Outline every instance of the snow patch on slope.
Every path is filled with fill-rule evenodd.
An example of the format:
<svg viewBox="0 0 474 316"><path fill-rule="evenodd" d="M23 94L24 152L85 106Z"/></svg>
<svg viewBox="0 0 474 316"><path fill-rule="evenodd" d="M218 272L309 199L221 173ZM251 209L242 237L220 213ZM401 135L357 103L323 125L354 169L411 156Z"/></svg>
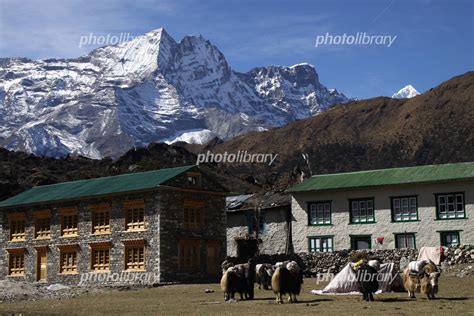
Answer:
<svg viewBox="0 0 474 316"><path fill-rule="evenodd" d="M195 130L181 131L173 136L166 139L160 141L170 144L178 142L185 142L191 144L204 144L208 142L215 137L217 137L215 133L207 129L197 129Z"/></svg>

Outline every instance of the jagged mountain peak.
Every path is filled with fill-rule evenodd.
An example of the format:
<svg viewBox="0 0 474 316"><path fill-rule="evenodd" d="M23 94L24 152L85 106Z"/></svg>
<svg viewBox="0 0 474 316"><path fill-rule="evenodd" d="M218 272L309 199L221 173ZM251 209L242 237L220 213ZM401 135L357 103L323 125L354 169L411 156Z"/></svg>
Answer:
<svg viewBox="0 0 474 316"><path fill-rule="evenodd" d="M54 59L38 61L16 58L0 60L0 145L9 149L26 151L41 155L60 156L72 153L94 158L109 156L116 157L133 146L142 146L153 142L189 139L195 141L204 142L213 137L228 139L249 131L264 130L319 113L333 104L348 101L345 96L322 85L314 66L307 64L299 64L288 67L280 66L257 67L246 73L233 71L222 52L203 36L186 36L178 43L162 27L138 36L127 42L96 49L86 56L73 59Z"/></svg>

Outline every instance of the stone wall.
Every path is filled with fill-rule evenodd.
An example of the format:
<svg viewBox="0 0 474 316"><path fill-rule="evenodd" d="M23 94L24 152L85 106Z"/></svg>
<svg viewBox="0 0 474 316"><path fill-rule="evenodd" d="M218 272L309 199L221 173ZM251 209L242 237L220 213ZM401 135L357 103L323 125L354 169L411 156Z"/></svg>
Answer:
<svg viewBox="0 0 474 316"><path fill-rule="evenodd" d="M2 231L0 243L2 250L0 254L0 278L9 278L33 282L37 280L37 254L36 247L47 247L47 279L48 283L78 284L83 273L91 273L91 250L90 243L109 242L113 245L110 250L110 273L121 274L124 270L125 261L124 257L125 247L122 241L128 239L144 239L146 251L145 258L146 273L152 273L159 275L159 263L158 246L159 242L158 203L157 193L125 195L111 199L96 199L84 200L77 203L43 205L33 208L15 209L14 212L26 212L27 216L26 227L26 241L9 241L9 221L6 213L2 214ZM145 231L135 232L125 232L125 223L123 213L122 201L131 199L145 199ZM96 235L92 233L92 220L89 205L99 203L111 203L112 207L110 220L111 234ZM64 237L60 235L60 221L59 208L72 206L78 207L78 236L70 237ZM57 245L72 245L78 245L78 273L67 275L60 273L60 251ZM32 215L33 210L47 209L51 211L51 239L39 240L34 239L34 219ZM25 276L17 277L8 276L8 252L4 250L12 248L25 248ZM145 274L141 272L133 272L133 274Z"/></svg>
<svg viewBox="0 0 474 316"><path fill-rule="evenodd" d="M365 253L371 258L378 258L383 263L395 263L396 269L404 268L409 262L417 259L418 255L418 250L414 249L390 249L386 250L363 250L355 251L343 250L330 253L315 252L311 253L301 253L289 255L280 254L270 255L261 255L256 257L257 263L269 263L273 264L287 260L294 260L303 268L305 277L314 277L320 274L329 273L337 273L341 271L353 257ZM458 247L449 247L445 253L445 260L441 263L442 268L452 265L467 263L474 263L474 246L467 245L463 245ZM225 259L235 264L243 262L239 258L233 257L229 257Z"/></svg>
<svg viewBox="0 0 474 316"><path fill-rule="evenodd" d="M173 188L161 190L160 199L160 228L159 237L161 241L160 246L160 282L182 282L191 283L203 281L218 281L219 264L225 257L227 252L226 235L225 189L205 173L201 173L200 185L196 186L188 184L186 173L174 178L166 183ZM190 240L198 240L200 245L200 268L194 270L178 269L178 244L181 239ZM183 224L184 214L183 205L185 201L202 201L204 205L204 227L200 229L185 229ZM207 246L215 242L218 246L218 258L216 262L217 274L209 274L208 259Z"/></svg>
<svg viewBox="0 0 474 316"><path fill-rule="evenodd" d="M288 206L283 206L264 210L264 228L263 232L259 234L259 241L258 246L260 254L270 254L279 253L284 254L286 251L289 226L287 222L287 217L290 210ZM227 213L227 256L238 256L238 250L237 239L247 238L248 234L248 226L246 216L246 212L253 212L253 210L247 211L233 211Z"/></svg>
<svg viewBox="0 0 474 316"><path fill-rule="evenodd" d="M189 186L185 174L171 180L168 187L152 192L116 196L108 198L82 200L74 203L39 205L32 208L17 208L11 212L26 212L26 241L10 241L9 234L10 228L7 212L0 213L0 279L8 278L32 282L37 281L37 254L36 247L47 247L47 283L79 284L81 278L89 283L100 283L100 285L115 285L137 283L194 282L205 280L216 280L220 271L219 264L226 256L226 226L225 199L220 186L203 175L200 187ZM179 271L178 266L178 241L183 238L201 240L200 251L201 265L198 272L192 271ZM145 231L126 232L122 201L136 199L145 199ZM145 240L145 272L125 272L125 249L124 240ZM198 231L183 230L183 204L185 200L201 200L205 203L204 216L205 227ZM111 203L112 207L110 219L111 233L100 235L92 234L92 212L87 206L104 202ZM110 256L110 270L106 273L91 271L91 243L106 242L111 243ZM78 236L66 237L60 235L60 222L59 207L78 207ZM72 245L77 245L78 253L78 274L60 274L60 251L57 245ZM44 240L34 239L34 224L33 211L47 209L51 211L51 238ZM25 276L8 276L9 255L6 249L25 248ZM219 251L215 268L217 272L211 277L208 273L207 246L210 242L217 243Z"/></svg>
<svg viewBox="0 0 474 316"><path fill-rule="evenodd" d="M225 258L227 250L226 239L226 230L225 199L221 196L203 193L199 194L193 193L181 193L173 191L163 192L160 198L160 205L166 205L166 211L160 212L160 221L161 225L160 236L162 242L160 246L160 253L161 261L160 268L161 282L181 282L218 281L218 275L211 276L207 273L208 269L213 267L207 267L207 245L210 243L218 243L218 254L217 265ZM198 240L200 244L200 265L199 269L193 270L179 269L177 265L178 261L178 249L179 241L183 239L189 239ZM183 206L184 200L203 201L204 205L204 227L200 229L188 230L183 227ZM217 272L220 272L217 266Z"/></svg>

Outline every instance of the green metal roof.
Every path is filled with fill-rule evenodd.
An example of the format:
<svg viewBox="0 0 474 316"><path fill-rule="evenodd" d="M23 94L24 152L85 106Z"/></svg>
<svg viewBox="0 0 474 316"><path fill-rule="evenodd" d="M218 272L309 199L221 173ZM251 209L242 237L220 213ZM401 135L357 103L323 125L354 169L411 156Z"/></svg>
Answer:
<svg viewBox="0 0 474 316"><path fill-rule="evenodd" d="M314 191L321 190L351 188L390 185L417 183L474 178L474 162L467 162L465 163L457 163L438 165L430 165L411 167L384 169L332 174L316 175L290 188L288 192Z"/></svg>
<svg viewBox="0 0 474 316"><path fill-rule="evenodd" d="M0 203L0 208L38 203L80 198L85 197L101 196L103 195L155 188L172 178L195 167L196 166L184 166L182 167L171 168L145 172L126 174L115 176L61 183L51 185L39 186L33 188L1 202Z"/></svg>

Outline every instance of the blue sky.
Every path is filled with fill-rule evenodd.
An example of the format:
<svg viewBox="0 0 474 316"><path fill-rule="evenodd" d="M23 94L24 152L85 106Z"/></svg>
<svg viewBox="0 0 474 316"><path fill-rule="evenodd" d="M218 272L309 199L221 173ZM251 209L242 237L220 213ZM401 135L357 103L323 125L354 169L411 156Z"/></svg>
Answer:
<svg viewBox="0 0 474 316"><path fill-rule="evenodd" d="M333 1L225 0L160 0L114 1L44 0L40 1L12 0L0 0L0 57L27 57L36 59L52 57L73 57L87 54L94 46L79 47L79 38L90 33L97 35L128 33L138 35L163 26L178 42L183 36L202 34L223 52L233 69L244 72L256 66L271 65L290 65L305 62L315 65L321 81L326 86L336 88L350 97L365 98L381 95L390 95L406 84L411 84L422 92L454 76L474 69L474 0L359 0ZM380 45L326 45L315 47L315 40L318 35L354 35L358 32L365 32L370 35L398 36L390 48Z"/></svg>

